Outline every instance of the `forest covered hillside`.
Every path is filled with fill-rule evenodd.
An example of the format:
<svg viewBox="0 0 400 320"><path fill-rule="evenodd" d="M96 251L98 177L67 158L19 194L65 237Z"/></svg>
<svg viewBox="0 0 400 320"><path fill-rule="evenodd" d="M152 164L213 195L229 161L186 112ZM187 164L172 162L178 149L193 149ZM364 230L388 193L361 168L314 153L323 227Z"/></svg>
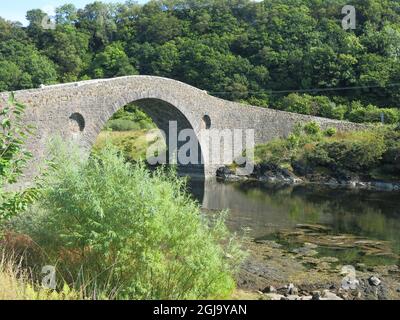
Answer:
<svg viewBox="0 0 400 320"><path fill-rule="evenodd" d="M69 4L59 7L56 12L54 29L50 24L43 29L45 13L38 9L27 12L28 26L0 19L0 91L33 88L46 84L139 74L163 76L179 80L208 91L212 95L231 100L243 101L250 104L358 122L378 122L395 123L399 121L400 95L400 3L395 0L356 0L351 3L356 9L356 29L344 30L342 26L342 7L347 4L347 0L267 0L259 2L247 0L169 0L163 1L151 1L142 6L132 1L119 4L93 3L80 10Z"/></svg>

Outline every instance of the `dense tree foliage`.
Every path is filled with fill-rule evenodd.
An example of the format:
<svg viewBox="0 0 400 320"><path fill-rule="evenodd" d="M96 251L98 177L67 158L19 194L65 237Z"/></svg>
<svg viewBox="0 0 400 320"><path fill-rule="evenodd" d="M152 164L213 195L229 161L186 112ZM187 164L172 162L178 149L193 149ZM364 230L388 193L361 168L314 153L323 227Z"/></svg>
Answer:
<svg viewBox="0 0 400 320"><path fill-rule="evenodd" d="M56 29L46 29L41 26L45 14L39 10L31 10L26 14L30 25L26 27L0 19L0 91L36 87L41 84L136 74L158 75L173 78L191 84L223 98L300 112L310 112L310 98L316 107L314 114L338 118L356 119L360 121L380 121L381 117L359 116L377 107L400 107L400 3L395 0L356 0L351 3L356 7L357 23L355 30L343 30L341 21L343 17L341 10L348 0L265 0L260 2L248 0L153 0L142 6L130 0L123 4L109 4L95 2L80 10L68 3L56 9ZM368 110L359 111L351 116L353 103ZM303 111L293 107L293 99L306 106ZM298 96L286 97L292 92L299 92Z"/></svg>

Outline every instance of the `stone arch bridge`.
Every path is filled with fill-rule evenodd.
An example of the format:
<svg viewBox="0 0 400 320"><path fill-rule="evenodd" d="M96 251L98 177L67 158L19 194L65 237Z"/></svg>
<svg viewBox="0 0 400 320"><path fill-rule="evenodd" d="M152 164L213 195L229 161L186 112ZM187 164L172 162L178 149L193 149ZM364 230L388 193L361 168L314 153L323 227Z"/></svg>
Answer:
<svg viewBox="0 0 400 320"><path fill-rule="evenodd" d="M36 127L36 134L28 141L29 149L33 152L34 158L33 163L29 168L36 168L35 164L46 156L46 146L49 138L53 136L60 136L66 139L72 138L83 148L89 150L107 121L115 112L129 103L134 102L138 105L151 117L158 127L167 133L167 140L170 135L169 130L169 121L176 121L178 131L185 129L193 129L200 147L199 158L201 158L200 172L205 176L214 176L217 168L224 164L209 160L211 155L204 156L205 150L209 148L200 134L201 130L254 130L254 143L263 143L277 137L284 137L288 135L297 123L305 123L313 120L321 124L322 128L335 127L341 130L356 129L358 125L350 123L250 106L224 100L211 96L206 92L181 82L165 78L150 76L129 76L111 79L94 80L48 86L37 89L23 90L14 92L16 100L27 106L25 121ZM239 147L232 151L232 144L222 140L217 150L210 150L209 154L215 152L231 152L234 157L240 155L243 149ZM10 93L4 92L0 94L0 99L7 99ZM36 169L30 169L28 175L33 175Z"/></svg>

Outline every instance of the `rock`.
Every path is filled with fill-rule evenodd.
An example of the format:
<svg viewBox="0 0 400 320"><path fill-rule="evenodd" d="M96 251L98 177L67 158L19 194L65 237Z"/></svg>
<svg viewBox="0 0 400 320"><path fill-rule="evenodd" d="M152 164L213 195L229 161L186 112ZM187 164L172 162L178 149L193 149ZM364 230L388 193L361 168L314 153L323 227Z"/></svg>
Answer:
<svg viewBox="0 0 400 320"><path fill-rule="evenodd" d="M280 294L274 293L269 293L265 294L265 297L269 300L282 300L280 299L285 298L285 296Z"/></svg>
<svg viewBox="0 0 400 320"><path fill-rule="evenodd" d="M301 176L305 176L310 173L312 172L312 168L310 167L305 163L298 161L294 161L292 164L292 166L294 170L295 173Z"/></svg>
<svg viewBox="0 0 400 320"><path fill-rule="evenodd" d="M269 286L267 287L261 292L266 293L277 293L277 292L276 288L272 286Z"/></svg>
<svg viewBox="0 0 400 320"><path fill-rule="evenodd" d="M360 188L364 189L368 187L368 183L364 182L358 182L357 185L358 188Z"/></svg>
<svg viewBox="0 0 400 320"><path fill-rule="evenodd" d="M375 276L371 276L368 280L369 284L375 286L379 286L381 284L381 280Z"/></svg>
<svg viewBox="0 0 400 320"><path fill-rule="evenodd" d="M324 290L319 300L343 300L343 299L328 290Z"/></svg>
<svg viewBox="0 0 400 320"><path fill-rule="evenodd" d="M338 183L338 182L335 178L331 177L327 182L326 184L331 185L337 185Z"/></svg>
<svg viewBox="0 0 400 320"><path fill-rule="evenodd" d="M320 300L321 296L321 292L319 291L313 291L312 294L312 300Z"/></svg>
<svg viewBox="0 0 400 320"><path fill-rule="evenodd" d="M287 184L291 185L303 183L303 180L297 176L289 170L278 166L273 164L263 163L265 164L259 164L255 165L254 172L252 176L253 177L261 181L267 182L271 184Z"/></svg>
<svg viewBox="0 0 400 320"><path fill-rule="evenodd" d="M357 278L349 277L344 277L342 280L341 287L342 289L347 290L355 290L359 285L359 280L355 279Z"/></svg>
<svg viewBox="0 0 400 320"><path fill-rule="evenodd" d="M389 291L387 286L382 282L377 286L370 283L369 279L362 279L360 282L360 291L361 289L363 295L363 299L370 300L385 300L389 299Z"/></svg>
<svg viewBox="0 0 400 320"><path fill-rule="evenodd" d="M341 288L338 291L338 297L339 295L342 299L347 300L350 298L350 294L349 294L348 290L345 290Z"/></svg>
<svg viewBox="0 0 400 320"><path fill-rule="evenodd" d="M216 173L217 178L222 179L228 181L239 181L247 179L247 177L237 175L234 171L227 167L219 167Z"/></svg>
<svg viewBox="0 0 400 320"><path fill-rule="evenodd" d="M342 298L337 295L333 293L328 290L323 290L322 295L320 291L314 291L312 294L312 299L310 300L343 300L343 298Z"/></svg>
<svg viewBox="0 0 400 320"><path fill-rule="evenodd" d="M277 292L281 294L288 294L288 286L285 285L285 286L277 288Z"/></svg>
<svg viewBox="0 0 400 320"><path fill-rule="evenodd" d="M283 300L289 300L293 301L296 300L300 300L300 296L296 295L287 295L289 296L285 296L280 299Z"/></svg>
<svg viewBox="0 0 400 320"><path fill-rule="evenodd" d="M347 185L351 188L356 188L357 184L357 182L355 181L348 181Z"/></svg>
<svg viewBox="0 0 400 320"><path fill-rule="evenodd" d="M234 174L234 172L230 169L227 167L221 167L219 168L218 168L216 173L217 175L217 177L224 177L228 175Z"/></svg>
<svg viewBox="0 0 400 320"><path fill-rule="evenodd" d="M300 296L298 300L312 300L313 297L310 295L306 295L304 296Z"/></svg>

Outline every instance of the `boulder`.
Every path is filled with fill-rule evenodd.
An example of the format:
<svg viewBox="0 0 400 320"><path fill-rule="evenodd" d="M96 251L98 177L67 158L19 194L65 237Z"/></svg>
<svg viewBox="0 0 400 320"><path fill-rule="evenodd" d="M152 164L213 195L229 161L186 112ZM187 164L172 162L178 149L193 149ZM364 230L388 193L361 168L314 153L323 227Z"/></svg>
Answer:
<svg viewBox="0 0 400 320"><path fill-rule="evenodd" d="M369 284L373 286L379 286L381 284L381 280L375 276L371 276L368 280Z"/></svg>
<svg viewBox="0 0 400 320"><path fill-rule="evenodd" d="M319 300L343 300L343 299L328 290L324 290Z"/></svg>

